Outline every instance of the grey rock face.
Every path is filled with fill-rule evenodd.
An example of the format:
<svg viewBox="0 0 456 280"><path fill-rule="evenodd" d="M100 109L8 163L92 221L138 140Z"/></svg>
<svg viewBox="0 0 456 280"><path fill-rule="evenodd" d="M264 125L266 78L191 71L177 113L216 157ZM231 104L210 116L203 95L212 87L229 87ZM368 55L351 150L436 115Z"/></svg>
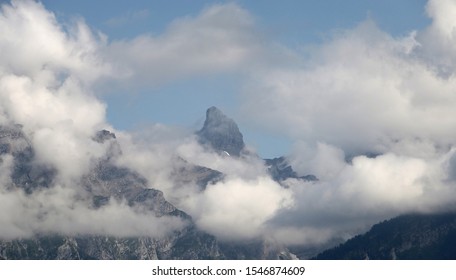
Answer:
<svg viewBox="0 0 456 280"><path fill-rule="evenodd" d="M99 260L131 259L135 260L152 259L214 259L223 258L220 252L215 238L209 235L197 231L193 228L189 227L166 238L156 239L148 237L128 238L119 238L107 236L88 236L66 237L53 235L49 236L44 236L28 239L23 239L8 241L0 241L0 259L45 260L59 259L64 260L94 259Z"/></svg>
<svg viewBox="0 0 456 280"><path fill-rule="evenodd" d="M206 119L203 127L197 134L201 143L209 146L215 150L221 152L227 151L226 152L233 156L240 156L242 150L244 149L245 145L243 141L243 137L236 123L225 115L216 107L210 107L206 113Z"/></svg>

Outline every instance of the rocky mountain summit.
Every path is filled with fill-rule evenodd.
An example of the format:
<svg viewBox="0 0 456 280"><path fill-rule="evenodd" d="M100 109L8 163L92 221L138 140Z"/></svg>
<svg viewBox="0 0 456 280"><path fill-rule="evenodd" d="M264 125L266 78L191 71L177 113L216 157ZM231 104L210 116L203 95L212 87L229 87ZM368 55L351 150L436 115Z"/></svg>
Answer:
<svg viewBox="0 0 456 280"><path fill-rule="evenodd" d="M243 136L238 127L235 121L225 115L221 110L213 106L206 110L206 117L203 128L196 133L201 144L208 146L211 149L223 155L234 156L239 156L246 152L245 149L246 146L243 140ZM313 175L299 176L288 163L286 158L282 156L282 157L271 159L265 159L264 162L272 178L278 182L288 179L288 178L299 179L310 181L314 181L318 179Z"/></svg>
<svg viewBox="0 0 456 280"><path fill-rule="evenodd" d="M201 143L208 146L217 151L225 152L232 156L240 156L245 146L242 135L236 123L225 115L222 111L215 107L210 107L206 113L206 117L203 128L196 133Z"/></svg>

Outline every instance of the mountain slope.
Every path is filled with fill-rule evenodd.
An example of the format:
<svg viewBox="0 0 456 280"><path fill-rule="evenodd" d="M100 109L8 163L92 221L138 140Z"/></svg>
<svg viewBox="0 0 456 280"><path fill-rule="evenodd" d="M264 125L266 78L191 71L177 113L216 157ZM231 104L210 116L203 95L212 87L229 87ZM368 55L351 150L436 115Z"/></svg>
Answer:
<svg viewBox="0 0 456 280"><path fill-rule="evenodd" d="M0 259L264 259L293 258L287 249L279 245L266 242L261 240L236 243L221 243L213 236L197 229L191 217L167 201L162 192L149 186L145 178L129 168L117 166L114 159L123 152L113 132L103 130L96 133L92 138L94 142L108 146L106 155L93 161L89 172L83 175L79 182L81 199L89 199L88 207L99 209L109 206L111 201L125 203L135 211L157 217L176 217L184 221L186 226L163 237L155 238L146 236L128 237L118 237L110 235L76 234L67 236L56 233L38 233L33 237L16 239L0 240ZM33 146L19 125L0 125L0 154L3 158L10 157L13 163L12 180L12 190L22 189L30 196L44 188L52 189L58 172L47 166L42 165L36 160ZM198 134L213 149L230 152L235 156L241 154L245 146L237 125L214 107L208 110L206 124ZM203 191L208 183L222 180L224 175L218 171L186 162L180 159L174 174L179 185L195 181Z"/></svg>
<svg viewBox="0 0 456 280"><path fill-rule="evenodd" d="M116 166L111 159L121 151L113 133L104 130L97 133L93 138L94 142L103 143L111 141L108 154L94 163L89 173L82 177L80 183L82 187L82 199L91 197L93 209L102 209L110 200L125 201L132 209L157 217L177 217L185 221L188 226L162 238L143 237L121 238L113 236L81 235L67 236L51 233L47 234L39 233L34 238L6 240L0 240L0 258L5 259L158 259L211 259L221 257L215 237L199 231L194 226L190 216L175 207L165 199L162 192L148 186L147 180L137 173L127 168ZM29 141L19 125L2 125L0 129L0 149L1 161L10 156L13 164L10 191L22 189L26 192L28 196L32 196L43 188L51 188L57 174L54 170L39 164L35 159L35 152Z"/></svg>
<svg viewBox="0 0 456 280"><path fill-rule="evenodd" d="M314 259L425 259L434 259L438 260L447 259L456 259L456 213L431 214L413 214L401 216L375 225L367 233L357 236L334 248L318 254Z"/></svg>

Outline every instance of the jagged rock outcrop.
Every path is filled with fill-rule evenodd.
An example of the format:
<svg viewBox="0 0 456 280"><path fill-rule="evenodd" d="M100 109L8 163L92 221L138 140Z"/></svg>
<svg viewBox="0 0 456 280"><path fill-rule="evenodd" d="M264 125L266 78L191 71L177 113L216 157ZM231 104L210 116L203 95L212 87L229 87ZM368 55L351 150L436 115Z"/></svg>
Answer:
<svg viewBox="0 0 456 280"><path fill-rule="evenodd" d="M210 107L206 113L206 117L203 128L196 133L201 143L210 147L216 151L223 153L225 152L232 156L240 156L245 147L243 136L239 130L237 124L216 107Z"/></svg>

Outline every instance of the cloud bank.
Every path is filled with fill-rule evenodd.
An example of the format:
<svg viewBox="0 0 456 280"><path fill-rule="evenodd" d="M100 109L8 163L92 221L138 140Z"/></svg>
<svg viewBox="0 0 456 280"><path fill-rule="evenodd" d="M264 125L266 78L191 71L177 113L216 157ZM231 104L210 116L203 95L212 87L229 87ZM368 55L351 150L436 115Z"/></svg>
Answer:
<svg viewBox="0 0 456 280"><path fill-rule="evenodd" d="M253 76L252 81L245 88L244 110L254 123L275 132L287 135L295 144L289 160L300 174L315 174L321 181L308 183L289 180L289 187L293 190L296 203L293 209L283 213L272 222L272 230L276 230L277 238L290 243L317 243L363 230L372 223L404 213L419 211L427 212L454 209L455 185L451 178L456 137L454 130L456 117L454 109L456 105L454 57L455 24L454 17L456 10L453 1L429 1L425 9L432 22L425 30L415 30L401 37L394 37L378 28L373 20L366 20L353 29L337 32L331 39L312 51L306 65L290 68L271 68Z"/></svg>
<svg viewBox="0 0 456 280"><path fill-rule="evenodd" d="M69 235L90 234L121 236L148 236L159 237L186 225L178 218L166 217L158 218L152 213L142 213L120 201L111 200L106 206L95 209L84 195L84 190L80 182L82 176L88 173L93 164L107 153L109 145L96 142L92 139L96 132L103 128L110 128L105 119L106 105L96 97L92 91L92 86L101 79L114 75L108 62L104 61L99 52L106 45L102 38L94 34L82 20L66 28L56 20L54 14L46 10L42 4L31 1L12 1L11 4L2 4L0 15L0 52L3 56L0 60L0 123L4 128L16 124L21 124L24 135L20 146L18 140L4 143L7 150L13 145L12 152L19 152L31 147L34 156L32 164L40 164L57 171L57 177L50 188L36 190L30 195L15 186L11 179L12 173L15 168L12 155L2 152L0 163L1 180L0 185L0 222L2 226L0 230L0 238L8 239L30 237L36 234L56 233Z"/></svg>

